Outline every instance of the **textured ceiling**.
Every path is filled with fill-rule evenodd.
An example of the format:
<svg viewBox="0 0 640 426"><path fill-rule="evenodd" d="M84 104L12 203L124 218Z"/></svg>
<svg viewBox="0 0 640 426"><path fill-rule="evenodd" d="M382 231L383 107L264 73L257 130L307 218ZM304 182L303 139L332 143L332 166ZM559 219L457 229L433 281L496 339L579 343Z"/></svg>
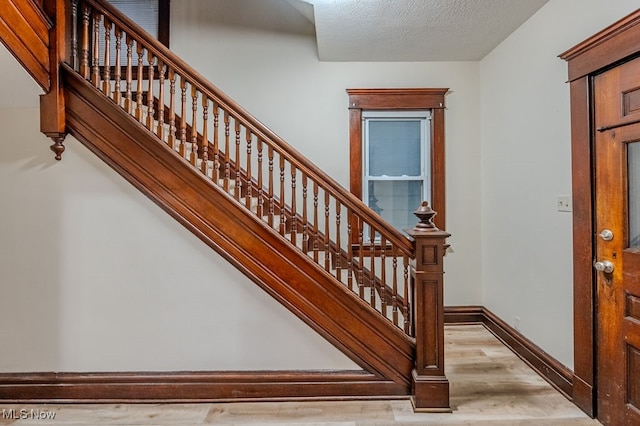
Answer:
<svg viewBox="0 0 640 426"><path fill-rule="evenodd" d="M319 58L326 61L461 61L481 59L545 4L549 0L300 0L313 5Z"/></svg>

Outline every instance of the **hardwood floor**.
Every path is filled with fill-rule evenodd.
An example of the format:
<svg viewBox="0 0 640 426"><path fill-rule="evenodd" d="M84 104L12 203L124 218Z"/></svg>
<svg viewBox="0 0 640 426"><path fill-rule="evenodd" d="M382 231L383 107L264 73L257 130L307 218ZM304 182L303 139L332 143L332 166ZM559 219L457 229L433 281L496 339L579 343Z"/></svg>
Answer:
<svg viewBox="0 0 640 426"><path fill-rule="evenodd" d="M232 425L377 426L404 425L529 425L533 426L584 425L599 425L598 421L590 419L527 366L481 325L458 325L446 327L446 357L447 375L451 384L452 414L414 414L408 400L235 403L205 404L149 404L59 405L0 405L0 425L190 425L211 424ZM55 413L55 419L45 419L48 413ZM21 412L29 418L20 419Z"/></svg>

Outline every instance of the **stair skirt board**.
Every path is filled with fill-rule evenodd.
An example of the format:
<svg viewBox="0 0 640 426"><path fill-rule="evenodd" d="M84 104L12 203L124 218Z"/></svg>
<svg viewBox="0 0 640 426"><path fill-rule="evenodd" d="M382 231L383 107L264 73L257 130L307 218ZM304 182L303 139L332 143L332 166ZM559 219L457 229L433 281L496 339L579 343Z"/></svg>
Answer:
<svg viewBox="0 0 640 426"><path fill-rule="evenodd" d="M390 381L381 379L365 372L346 371L342 372L304 371L249 371L245 372L185 372L101 373L10 373L0 374L0 403L103 403L202 402L312 400L386 398L409 398L407 389Z"/></svg>
<svg viewBox="0 0 640 426"><path fill-rule="evenodd" d="M366 371L375 376L385 384L382 388L393 388L392 394L406 394L410 392L414 345L412 339L345 287L331 281L331 277L264 223L246 211L198 171L184 161L168 147L163 147L138 121L126 119L126 113L73 71L68 70L62 74L65 79L68 127L72 135L147 196L225 258L282 304ZM220 219L234 217L233 221ZM277 270L277 276L268 272ZM127 143L118 142L126 138Z"/></svg>

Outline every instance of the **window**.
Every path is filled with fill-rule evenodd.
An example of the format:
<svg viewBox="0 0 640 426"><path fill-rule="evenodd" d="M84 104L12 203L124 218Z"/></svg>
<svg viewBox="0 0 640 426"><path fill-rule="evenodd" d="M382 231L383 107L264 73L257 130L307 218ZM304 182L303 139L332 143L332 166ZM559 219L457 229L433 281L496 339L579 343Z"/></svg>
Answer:
<svg viewBox="0 0 640 426"><path fill-rule="evenodd" d="M430 162L428 162L430 146L430 111L363 111L364 146L363 199L373 210L399 230L414 227L416 220L413 213L422 200L430 201Z"/></svg>
<svg viewBox="0 0 640 426"><path fill-rule="evenodd" d="M112 5L156 39L169 48L169 5L170 0L106 0ZM115 27L112 27L109 36L111 41L109 51L109 56L112 68L115 63L116 51L116 42ZM99 51L104 53L106 44L106 38L104 25L100 25L98 39ZM127 47L124 45L126 37L121 38L120 63L124 67L127 62ZM134 45L132 55L132 59L135 73L135 67L137 66L138 58ZM100 56L99 61L103 67L105 58ZM147 55L144 55L143 60L146 65L147 62ZM112 69L112 75L114 75L114 70Z"/></svg>
<svg viewBox="0 0 640 426"><path fill-rule="evenodd" d="M440 228L445 230L444 139L444 97L449 89L348 89L350 116L350 186L352 192L399 230L413 227L418 220L412 214L424 199L439 213L433 222Z"/></svg>
<svg viewBox="0 0 640 426"><path fill-rule="evenodd" d="M111 4L116 7L123 13L166 46L169 47L169 29L170 21L169 17L170 5L170 0L106 0Z"/></svg>

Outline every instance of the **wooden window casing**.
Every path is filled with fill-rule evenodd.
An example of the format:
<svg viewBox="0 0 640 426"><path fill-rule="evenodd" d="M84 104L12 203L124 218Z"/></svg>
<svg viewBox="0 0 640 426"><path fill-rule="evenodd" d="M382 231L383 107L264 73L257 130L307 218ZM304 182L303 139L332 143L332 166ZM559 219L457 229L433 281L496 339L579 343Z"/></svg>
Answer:
<svg viewBox="0 0 640 426"><path fill-rule="evenodd" d="M431 156L430 160L431 172L431 206L437 213L434 222L438 228L445 230L445 149L444 116L445 103L444 98L449 89L445 88L418 88L416 89L346 89L349 96L350 126L350 189L353 194L361 199L363 195L363 111L386 111L431 110L432 115L431 132Z"/></svg>

